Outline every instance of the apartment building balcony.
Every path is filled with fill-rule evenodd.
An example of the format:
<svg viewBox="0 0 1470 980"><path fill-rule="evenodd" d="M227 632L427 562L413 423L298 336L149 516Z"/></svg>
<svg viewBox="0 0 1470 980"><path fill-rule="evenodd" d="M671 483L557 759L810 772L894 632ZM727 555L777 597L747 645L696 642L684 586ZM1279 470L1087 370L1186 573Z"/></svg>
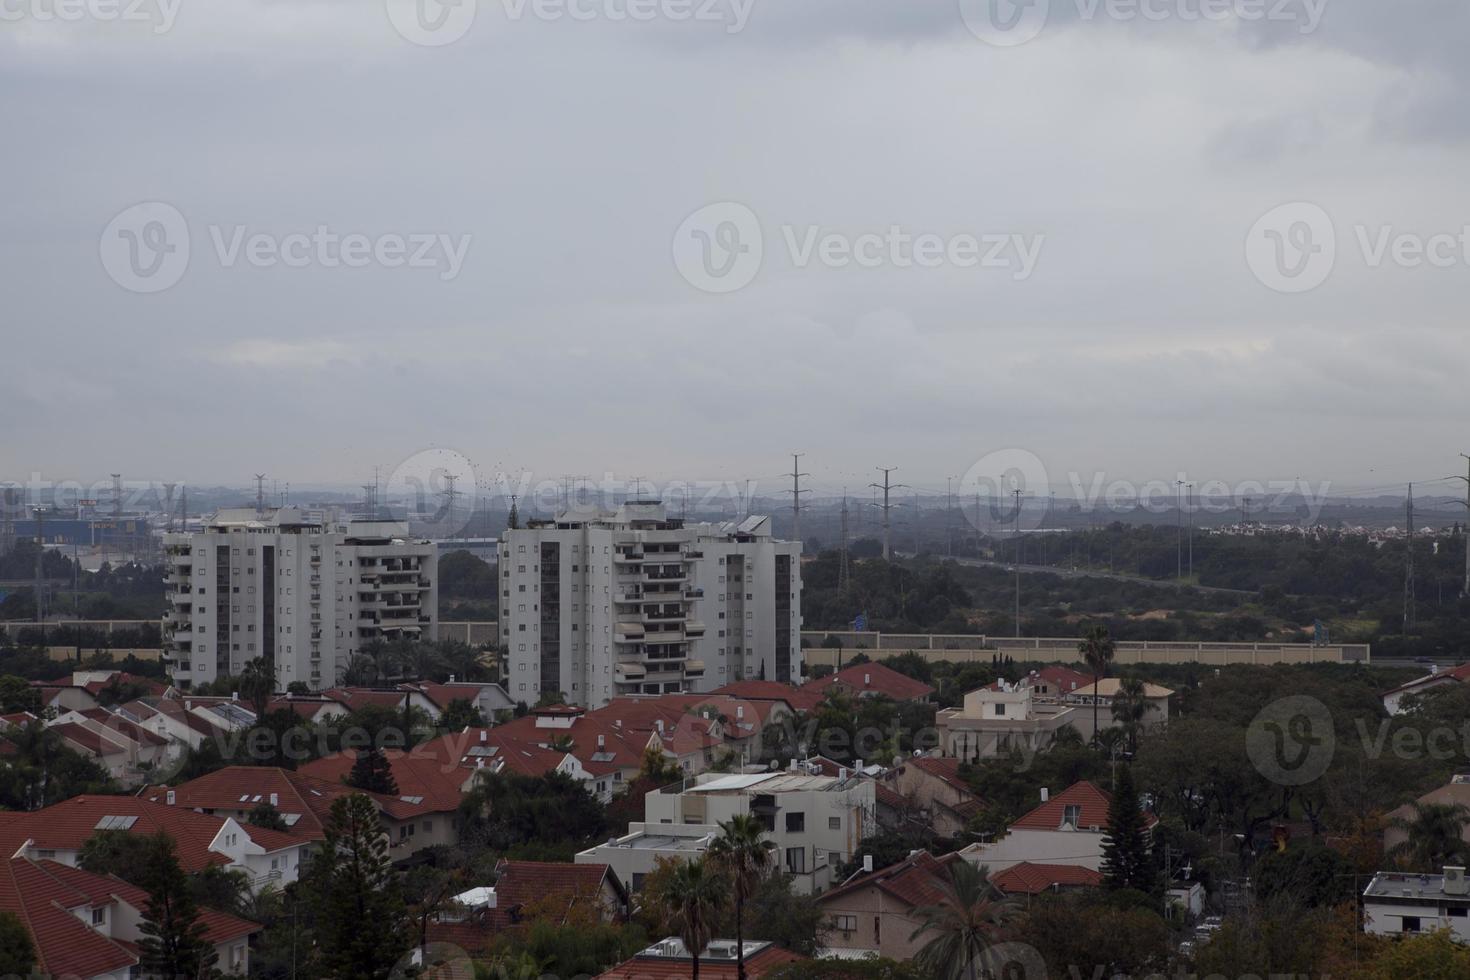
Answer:
<svg viewBox="0 0 1470 980"><path fill-rule="evenodd" d="M689 660L685 662L684 669L685 676L697 677L701 677L705 674L706 668L704 662L699 660Z"/></svg>
<svg viewBox="0 0 1470 980"><path fill-rule="evenodd" d="M645 566L644 579L649 582L682 582L687 581L689 575L687 570L674 566Z"/></svg>
<svg viewBox="0 0 1470 980"><path fill-rule="evenodd" d="M620 663L615 664L615 680L619 683L629 683L643 680L647 675L647 669L640 663Z"/></svg>
<svg viewBox="0 0 1470 980"><path fill-rule="evenodd" d="M312 566L320 566L322 559L321 555L318 553L313 553L310 557L309 561Z"/></svg>
<svg viewBox="0 0 1470 980"><path fill-rule="evenodd" d="M644 552L640 550L625 550L615 552L614 557L614 562L628 564L642 562L645 558Z"/></svg>
<svg viewBox="0 0 1470 980"><path fill-rule="evenodd" d="M674 629L661 632L648 632L643 640L647 644L678 644L684 642L685 638L683 631L679 629Z"/></svg>
<svg viewBox="0 0 1470 980"><path fill-rule="evenodd" d="M683 590L683 597L687 600L694 600L704 598L704 588L687 588Z"/></svg>
<svg viewBox="0 0 1470 980"><path fill-rule="evenodd" d="M643 643L645 635L645 629L641 623L617 623L614 628L614 638L617 643Z"/></svg>
<svg viewBox="0 0 1470 980"><path fill-rule="evenodd" d="M681 609L663 610L655 612L640 612L640 621L646 626L652 627L661 624L673 624L682 623L686 617L685 612Z"/></svg>
<svg viewBox="0 0 1470 980"><path fill-rule="evenodd" d="M636 588L631 588L624 586L620 586L614 595L614 601L621 603L634 603L643 601L644 595L643 590Z"/></svg>
<svg viewBox="0 0 1470 980"><path fill-rule="evenodd" d="M690 638L699 638L704 636L706 632L706 627L704 623L696 621L685 623L685 635Z"/></svg>

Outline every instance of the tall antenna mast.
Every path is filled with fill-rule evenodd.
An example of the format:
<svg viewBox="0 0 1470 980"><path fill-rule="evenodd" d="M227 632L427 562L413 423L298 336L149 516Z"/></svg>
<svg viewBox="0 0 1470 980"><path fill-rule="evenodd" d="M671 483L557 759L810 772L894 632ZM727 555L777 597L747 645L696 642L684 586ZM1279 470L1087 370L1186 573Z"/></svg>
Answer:
<svg viewBox="0 0 1470 980"><path fill-rule="evenodd" d="M257 516L263 516L265 511L264 502L264 482L266 478L266 474L256 474L255 478L257 485L256 504Z"/></svg>

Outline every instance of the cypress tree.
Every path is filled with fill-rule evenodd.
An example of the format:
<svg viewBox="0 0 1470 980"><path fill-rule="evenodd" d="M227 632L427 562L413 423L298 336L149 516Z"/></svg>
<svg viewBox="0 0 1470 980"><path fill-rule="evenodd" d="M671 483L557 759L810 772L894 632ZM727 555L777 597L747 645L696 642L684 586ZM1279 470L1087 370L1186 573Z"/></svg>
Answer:
<svg viewBox="0 0 1470 980"><path fill-rule="evenodd" d="M360 790L394 796L398 795L399 791L386 756L380 749L373 747L359 751L346 781L348 785Z"/></svg>
<svg viewBox="0 0 1470 980"><path fill-rule="evenodd" d="M321 849L311 864L306 887L316 914L317 962L309 975L330 980L387 980L399 959L412 948L405 905L388 857L388 844L375 806L369 798L359 793L340 798L332 805Z"/></svg>

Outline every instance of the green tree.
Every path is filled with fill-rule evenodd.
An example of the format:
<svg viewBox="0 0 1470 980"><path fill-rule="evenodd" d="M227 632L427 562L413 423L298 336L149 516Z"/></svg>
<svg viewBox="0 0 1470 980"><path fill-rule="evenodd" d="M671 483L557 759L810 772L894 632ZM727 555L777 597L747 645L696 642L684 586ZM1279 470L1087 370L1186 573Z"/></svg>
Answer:
<svg viewBox="0 0 1470 980"><path fill-rule="evenodd" d="M471 846L480 846L502 851L534 842L551 844L588 842L601 836L606 828L603 808L583 784L558 771L541 776L481 772L461 803L462 841Z"/></svg>
<svg viewBox="0 0 1470 980"><path fill-rule="evenodd" d="M248 815L247 820L250 825L280 832L285 832L289 829L284 818L275 806L268 801L263 801L255 805Z"/></svg>
<svg viewBox="0 0 1470 980"><path fill-rule="evenodd" d="M737 975L740 980L746 980L746 974L743 943L745 905L754 893L762 878L768 874L773 863L772 842L765 839L765 828L758 818L747 814L738 814L719 824L721 832L710 845L708 853L715 866L728 877L733 885L737 948Z"/></svg>
<svg viewBox="0 0 1470 980"><path fill-rule="evenodd" d="M668 887L665 897L669 904L666 910L692 960L692 979L698 980L701 954L712 939L712 925L724 901L727 884L702 857L679 865Z"/></svg>
<svg viewBox="0 0 1470 980"><path fill-rule="evenodd" d="M914 941L925 935L933 935L914 959L925 975L940 980L955 980L962 977L977 980L977 964L991 945L994 938L1014 915L1015 907L989 880L987 868L979 868L964 859L956 859L949 864L949 881L942 885L942 896L938 902L914 909L913 915L921 923L909 938Z"/></svg>
<svg viewBox="0 0 1470 980"><path fill-rule="evenodd" d="M315 912L318 963L308 974L334 980L385 980L411 943L402 894L388 857L388 847L375 805L367 796L357 793L337 799L332 805L322 845L310 866L307 878Z"/></svg>
<svg viewBox="0 0 1470 980"><path fill-rule="evenodd" d="M1421 803L1417 802L1410 803L1411 811L1407 817L1397 817L1390 821L1390 826L1407 834L1407 838L1389 849L1387 854L1390 858L1401 861L1411 870L1434 873L1448 864L1464 860L1470 849L1464 839L1465 828L1470 821L1470 810L1461 804Z"/></svg>
<svg viewBox="0 0 1470 980"><path fill-rule="evenodd" d="M398 795L399 790L392 772L391 766L384 752L374 747L359 751L352 767L345 781L348 785L359 790L393 796Z"/></svg>
<svg viewBox="0 0 1470 980"><path fill-rule="evenodd" d="M445 708L439 720L439 727L446 732L458 732L470 727L486 727L486 721L480 709L467 699L452 699Z"/></svg>
<svg viewBox="0 0 1470 980"><path fill-rule="evenodd" d="M1125 732L1129 753L1137 753L1139 735L1146 727L1148 716L1151 712L1157 712L1158 708L1146 695L1146 686L1144 681L1134 676L1121 681L1118 694L1114 697L1111 709L1112 719Z"/></svg>
<svg viewBox="0 0 1470 980"><path fill-rule="evenodd" d="M257 720L265 718L275 688L275 678L274 669L269 660L262 658L253 658L245 664L237 680L240 696L255 714Z"/></svg>
<svg viewBox="0 0 1470 980"><path fill-rule="evenodd" d="M0 713L10 713L26 711L39 715L42 709L42 698L39 690L31 686L24 678L13 675L2 675L0 679Z"/></svg>
<svg viewBox="0 0 1470 980"><path fill-rule="evenodd" d="M188 878L179 863L173 839L164 833L146 838L149 844L147 869L143 879L135 883L149 893L139 928L139 970L143 975L201 980L220 976L214 967L217 958L213 946L206 938L206 930Z"/></svg>
<svg viewBox="0 0 1470 980"><path fill-rule="evenodd" d="M0 910L0 976L28 977L36 965L36 955L30 934L25 926L15 915L8 911Z"/></svg>
<svg viewBox="0 0 1470 980"><path fill-rule="evenodd" d="M1101 871L1108 890L1133 889L1146 894L1153 894L1159 890L1159 875L1150 846L1144 816L1131 772L1131 767L1125 765L1121 768L1108 810L1106 835L1102 845Z"/></svg>
<svg viewBox="0 0 1470 980"><path fill-rule="evenodd" d="M78 864L83 870L100 875L113 875L142 888L149 873L149 865L154 856L156 845L147 835L135 834L120 830L95 831L84 843L78 855Z"/></svg>
<svg viewBox="0 0 1470 980"><path fill-rule="evenodd" d="M1078 645L1078 650L1093 677L1093 719L1094 725L1093 738L1096 742L1098 735L1098 713L1099 701L1098 692L1101 679L1106 675L1115 653L1115 644L1106 626L1094 626L1089 628Z"/></svg>
<svg viewBox="0 0 1470 980"><path fill-rule="evenodd" d="M245 871L228 869L211 864L189 878L190 888L196 904L201 907L239 915L244 908L249 890L249 880Z"/></svg>

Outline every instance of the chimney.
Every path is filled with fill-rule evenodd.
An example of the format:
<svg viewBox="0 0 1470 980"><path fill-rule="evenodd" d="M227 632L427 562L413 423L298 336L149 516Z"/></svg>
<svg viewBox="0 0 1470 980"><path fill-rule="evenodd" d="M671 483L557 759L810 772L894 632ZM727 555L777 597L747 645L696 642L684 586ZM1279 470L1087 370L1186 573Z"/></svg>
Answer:
<svg viewBox="0 0 1470 980"><path fill-rule="evenodd" d="M854 766L855 770L860 772L863 768L863 760L859 758L854 761Z"/></svg>
<svg viewBox="0 0 1470 980"><path fill-rule="evenodd" d="M744 710L743 706L737 704L736 711L736 720L744 720Z"/></svg>
<svg viewBox="0 0 1470 980"><path fill-rule="evenodd" d="M239 691L233 691L231 695L231 702L238 702L239 698Z"/></svg>
<svg viewBox="0 0 1470 980"><path fill-rule="evenodd" d="M455 684L455 674L450 674L448 678L448 684Z"/></svg>
<svg viewBox="0 0 1470 980"><path fill-rule="evenodd" d="M173 806L176 804L176 793L173 789L166 792L166 805Z"/></svg>
<svg viewBox="0 0 1470 980"><path fill-rule="evenodd" d="M868 673L864 673L863 677L863 681L865 686L871 686L871 675Z"/></svg>
<svg viewBox="0 0 1470 980"><path fill-rule="evenodd" d="M597 748L602 751L605 747L605 735L599 734L597 737Z"/></svg>
<svg viewBox="0 0 1470 980"><path fill-rule="evenodd" d="M192 711L192 701L185 699L184 704L186 711Z"/></svg>
<svg viewBox="0 0 1470 980"><path fill-rule="evenodd" d="M865 873L871 873L873 870L873 856L870 854L866 854L863 859L863 869Z"/></svg>
<svg viewBox="0 0 1470 980"><path fill-rule="evenodd" d="M270 804L274 807L279 805L279 797L278 793L272 793L269 796L269 800Z"/></svg>
<svg viewBox="0 0 1470 980"><path fill-rule="evenodd" d="M488 734L486 730L481 730L479 734L479 741L483 744L487 742L488 738Z"/></svg>
<svg viewBox="0 0 1470 980"><path fill-rule="evenodd" d="M794 758L790 758L788 765L788 770L793 772L797 771L798 765L798 761Z"/></svg>
<svg viewBox="0 0 1470 980"><path fill-rule="evenodd" d="M1444 866L1443 871L1443 880L1442 887L1445 895L1465 896L1470 893L1470 884L1466 878L1466 869L1462 866Z"/></svg>
<svg viewBox="0 0 1470 980"><path fill-rule="evenodd" d="M840 782L844 782L848 779L849 772L846 767L840 767L838 777Z"/></svg>
<svg viewBox="0 0 1470 980"><path fill-rule="evenodd" d="M1049 802L1049 789L1046 787L1042 787L1040 791L1041 798L1041 802L1045 803Z"/></svg>
<svg viewBox="0 0 1470 980"><path fill-rule="evenodd" d="M662 719L656 719L656 725L658 733L661 735L664 733L664 723Z"/></svg>

